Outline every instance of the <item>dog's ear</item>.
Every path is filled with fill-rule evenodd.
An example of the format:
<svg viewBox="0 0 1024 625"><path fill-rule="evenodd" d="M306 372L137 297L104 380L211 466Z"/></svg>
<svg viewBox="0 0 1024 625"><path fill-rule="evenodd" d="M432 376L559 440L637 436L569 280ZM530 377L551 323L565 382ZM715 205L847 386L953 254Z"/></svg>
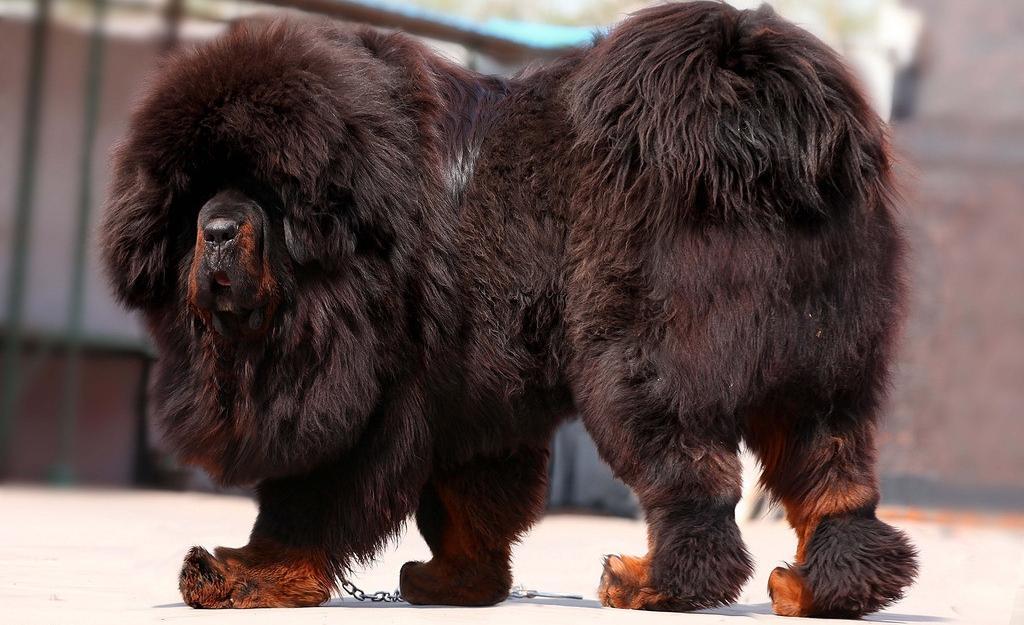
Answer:
<svg viewBox="0 0 1024 625"><path fill-rule="evenodd" d="M173 286L178 268L171 255L175 242L172 238L176 229L171 227L168 220L171 213L171 194L141 167L122 159L115 167L111 191L99 232L104 268L117 298L128 307L143 309L157 306L173 293Z"/></svg>
<svg viewBox="0 0 1024 625"><path fill-rule="evenodd" d="M324 150L309 149L304 152L317 157L304 159L301 167L292 167L292 179L298 181L283 192L285 245L292 259L299 265L314 264L329 270L341 269L356 253L389 254L397 236L391 214L411 215L422 206L424 189L420 179L429 157L422 127L437 112L432 110L435 87L423 78L429 76L420 46L402 35L381 33L370 29L346 29L332 26L324 36L331 38L335 64L348 70L332 81L326 96L332 105L312 100L302 128L291 133L299 145L309 136L325 139ZM336 128L328 125L340 121Z"/></svg>

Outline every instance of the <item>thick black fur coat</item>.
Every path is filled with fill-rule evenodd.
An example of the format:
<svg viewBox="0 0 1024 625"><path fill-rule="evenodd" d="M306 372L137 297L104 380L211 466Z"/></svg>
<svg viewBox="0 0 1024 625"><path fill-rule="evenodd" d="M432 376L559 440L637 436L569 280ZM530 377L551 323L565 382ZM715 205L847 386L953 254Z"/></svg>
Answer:
<svg viewBox="0 0 1024 625"><path fill-rule="evenodd" d="M737 448L744 440L764 463L764 483L783 505L800 541L793 566L775 569L769 582L776 612L794 615L862 615L898 599L915 574L915 553L903 535L876 518L875 427L901 315L903 243L894 221L890 161L884 129L835 52L769 10L739 11L715 2L661 5L638 13L586 48L507 80L480 76L447 62L408 36L310 18L282 17L243 20L218 39L170 57L149 86L116 157L115 179L102 230L105 263L119 300L143 314L160 354L154 403L167 440L184 461L201 466L223 484L255 484L261 509L247 547L189 552L179 581L186 602L197 607L295 606L322 603L353 564L367 560L414 514L434 559L402 568L402 592L412 602L484 606L504 599L510 585L509 548L543 511L548 440L560 421L578 412L606 460L641 499L651 531L647 556L609 556L598 594L607 606L670 610L701 609L734 601L752 569L732 514L741 491Z"/></svg>

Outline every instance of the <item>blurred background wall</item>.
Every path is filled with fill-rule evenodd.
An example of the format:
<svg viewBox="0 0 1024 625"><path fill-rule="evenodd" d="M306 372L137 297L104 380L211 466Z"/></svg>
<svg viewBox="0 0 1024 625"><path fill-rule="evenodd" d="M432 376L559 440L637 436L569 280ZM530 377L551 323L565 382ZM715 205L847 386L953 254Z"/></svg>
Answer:
<svg viewBox="0 0 1024 625"><path fill-rule="evenodd" d="M147 416L146 386L152 353L138 321L115 306L99 271L94 230L108 181L108 155L124 128L134 99L166 50L214 36L229 20L246 13L291 7L413 32L461 63L488 73L512 74L525 64L580 45L645 2L567 0L557 4L538 1L422 0L416 4L303 0L245 3L210 0L0 0L0 330L3 340L0 398L0 479L131 486L206 487L201 475L178 468L164 453ZM774 7L841 50L861 76L879 113L890 120L906 189L902 218L912 245L912 307L880 447L883 491L888 504L1024 511L1024 291L1020 265L1024 231L1024 58L1024 4L1016 0L778 0ZM580 424L569 424L554 443L552 503L630 515L636 509L629 494L599 461Z"/></svg>

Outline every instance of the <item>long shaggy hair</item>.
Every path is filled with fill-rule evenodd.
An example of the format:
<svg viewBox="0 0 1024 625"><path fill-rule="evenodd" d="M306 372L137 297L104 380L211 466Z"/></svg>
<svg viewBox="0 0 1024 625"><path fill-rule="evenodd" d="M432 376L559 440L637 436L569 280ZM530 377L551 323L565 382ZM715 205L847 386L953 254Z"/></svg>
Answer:
<svg viewBox="0 0 1024 625"><path fill-rule="evenodd" d="M309 18L258 18L235 23L224 36L168 59L144 95L116 157L114 182L102 229L104 261L119 300L143 314L160 353L154 404L168 443L184 461L201 466L223 484L257 484L261 510L247 548L190 552L180 577L183 596L197 608L321 603L353 564L371 558L413 513L435 557L402 568L402 591L411 602L486 606L508 593L510 548L543 508L548 440L560 421L578 412L614 472L635 490L648 516L651 549L645 557L609 557L600 597L611 606L685 611L734 601L752 569L732 515L740 490L737 446L744 440L762 458L765 484L784 506L800 541L794 566L775 570L769 583L777 613L797 615L861 615L900 598L917 566L907 538L873 516L878 499L873 437L902 308L902 241L893 218L893 185L885 131L835 52L765 8L743 12L719 3L698 2L645 9L584 49L506 80L478 75L450 64L407 36Z"/></svg>

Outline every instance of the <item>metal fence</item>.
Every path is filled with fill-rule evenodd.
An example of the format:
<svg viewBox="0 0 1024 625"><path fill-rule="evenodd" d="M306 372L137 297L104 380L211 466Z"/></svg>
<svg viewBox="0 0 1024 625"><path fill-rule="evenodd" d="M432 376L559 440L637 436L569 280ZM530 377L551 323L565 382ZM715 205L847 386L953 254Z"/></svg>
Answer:
<svg viewBox="0 0 1024 625"><path fill-rule="evenodd" d="M923 93L913 119L892 129L898 150L920 170L904 221L914 247L914 302L881 452L881 465L888 499L957 503L982 494L986 505L1021 508L1020 476L1024 461L1020 446L1007 444L1020 435L1019 412L1022 332L1020 290L1011 288L1019 262L1014 245L1002 241L1022 230L1020 176L1024 130L1020 81L1011 80L1023 44L1015 30L996 28L1022 16L1019 3L1003 0L986 9L999 19L970 21L974 5L966 0L939 0L921 4L932 18L935 57L915 81ZM20 0L27 7L25 37L17 39L25 70L14 90L0 90L0 103L17 117L7 127L0 123L0 173L10 174L11 219L0 243L9 260L2 292L0 383L0 478L7 476L13 448L23 444L15 431L26 426L26 390L32 381L46 376L45 392L53 396L53 427L45 433L55 440L48 475L62 484L74 479L76 444L85 430L81 397L88 390L89 358L98 351L136 360L142 376L129 403L136 419L134 480L147 480L146 373L152 350L137 334L126 337L93 332L84 306L96 287L84 279L97 209L95 182L104 164L95 159L93 145L101 145L97 129L104 112L100 85L115 67L109 27L120 10L158 16L162 50L173 48L188 20L221 20L215 7L240 4L224 0ZM26 305L31 289L32 232L38 229L40 191L46 191L48 173L40 168L40 147L49 119L43 105L53 69L52 43L56 10L71 4L88 24L83 54L72 61L83 80L63 112L76 117L77 148L64 183L74 186L66 215L71 231L66 267L67 293L49 330L38 330ZM533 59L556 54L565 46L518 41L454 20L362 2L335 0L263 0L247 7L290 7L404 30L426 37L457 43L510 69ZM0 76L13 63L0 37ZM43 366L55 354L64 358L61 368ZM19 0L0 0L1 12ZM573 460L563 453L563 466L572 467Z"/></svg>
<svg viewBox="0 0 1024 625"><path fill-rule="evenodd" d="M181 38L182 24L188 20L223 21L229 16L265 7L291 8L403 30L429 38L460 44L469 51L471 63L482 54L502 67L515 68L531 60L561 53L567 45L565 40L543 41L517 40L458 19L395 5L335 0L259 0L255 2L164 0L35 0L26 47L26 66L18 132L8 136L17 143L9 246L0 367L0 477L7 475L16 429L25 412L25 390L30 381L41 374L43 361L59 355L64 359L59 380L47 380L48 391L58 395L56 458L48 472L50 480L64 484L74 480L74 442L78 434L83 362L95 351L112 352L147 363L154 355L145 340L91 332L83 320L87 288L86 269L96 214L94 181L106 163L96 163L94 153L102 103L101 86L109 69L109 21L118 10L159 16L162 23L162 52L172 50ZM73 8L88 24L86 52L81 60L82 86L80 105L73 105L71 115L80 115L74 206L68 214L74 223L69 261L67 267L68 289L64 322L43 331L26 320L33 233L40 184L47 174L40 169L40 136L49 121L45 115L46 90L51 69L55 14L57 8ZM144 364L136 408L137 446L146 447L145 379L148 366ZM145 450L139 449L135 480L146 479ZM5 106L17 106L12 99Z"/></svg>
<svg viewBox="0 0 1024 625"><path fill-rule="evenodd" d="M0 389L0 469L6 465L14 420L24 371L22 365L24 309L34 191L37 180L36 164L40 130L43 88L47 67L47 40L51 22L53 0L39 0L31 34L26 87L12 230L2 368L2 385ZM89 240L93 170L92 154L98 112L100 76L103 66L104 24L108 6L106 0L93 0L92 32L84 71L86 75L82 109L84 134L80 158L78 199L72 264L68 269L72 277L65 333L45 340L62 346L66 353L65 373L61 388L59 451L52 477L59 483L71 480L71 443L73 439L80 380L81 355L84 341L82 322L85 257ZM138 346L140 355L145 353L143 346Z"/></svg>

